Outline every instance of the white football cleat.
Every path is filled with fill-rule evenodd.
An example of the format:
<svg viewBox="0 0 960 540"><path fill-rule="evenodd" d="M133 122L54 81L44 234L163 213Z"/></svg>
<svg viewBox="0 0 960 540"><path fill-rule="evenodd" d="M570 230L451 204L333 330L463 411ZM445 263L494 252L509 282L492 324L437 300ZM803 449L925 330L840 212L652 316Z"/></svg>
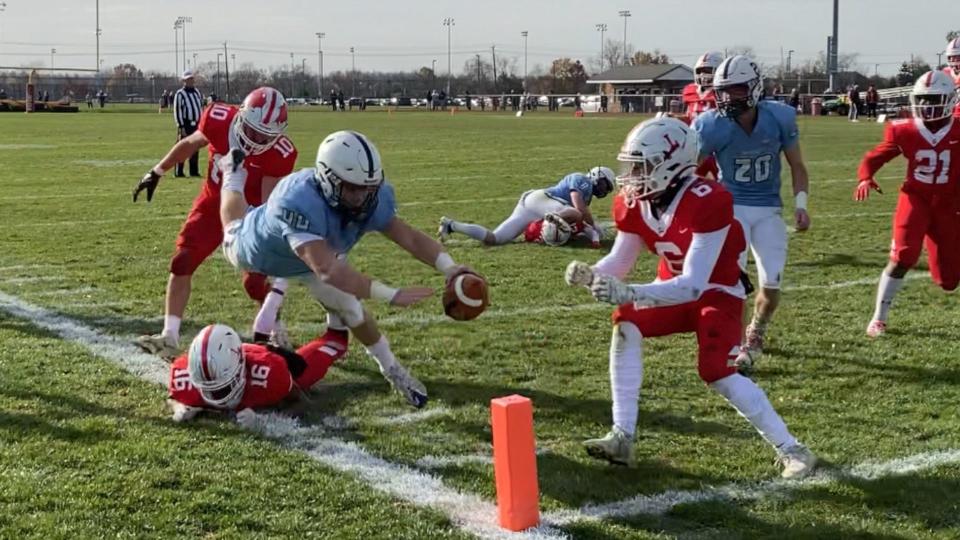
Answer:
<svg viewBox="0 0 960 540"><path fill-rule="evenodd" d="M405 368L398 363L396 363L385 371L381 369L381 373L400 394L413 406L418 409L422 408L427 404L428 398L426 389L424 385L410 374Z"/></svg>
<svg viewBox="0 0 960 540"><path fill-rule="evenodd" d="M179 353L179 346L177 341L161 333L153 335L142 335L135 339L133 343L147 353L157 355L166 360L173 360Z"/></svg>
<svg viewBox="0 0 960 540"><path fill-rule="evenodd" d="M443 242L449 237L452 232L452 224L453 220L443 215L440 220L437 234L440 241Z"/></svg>
<svg viewBox="0 0 960 540"><path fill-rule="evenodd" d="M611 431L603 437L598 439L590 439L583 442L584 447L589 455L594 458L608 461L609 463L631 467L635 467L635 460L634 443L631 437L615 425Z"/></svg>
<svg viewBox="0 0 960 540"><path fill-rule="evenodd" d="M871 338L877 338L881 336L885 333L886 329L886 324L884 321L876 320L872 320L867 327L866 332L867 336Z"/></svg>
<svg viewBox="0 0 960 540"><path fill-rule="evenodd" d="M289 337L285 323L281 320L276 320L273 331L271 331L268 343L278 347L290 350L294 350L295 349Z"/></svg>
<svg viewBox="0 0 960 540"><path fill-rule="evenodd" d="M811 474L817 465L818 459L807 447L799 443L797 443L792 446L783 450L777 450L778 454L777 463L783 467L781 475L784 479L801 479Z"/></svg>

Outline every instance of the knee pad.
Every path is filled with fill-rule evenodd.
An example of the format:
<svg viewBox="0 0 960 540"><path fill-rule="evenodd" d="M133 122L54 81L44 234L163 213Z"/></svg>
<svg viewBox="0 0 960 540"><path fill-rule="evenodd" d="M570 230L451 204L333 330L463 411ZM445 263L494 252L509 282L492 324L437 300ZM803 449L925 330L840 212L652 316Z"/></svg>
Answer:
<svg viewBox="0 0 960 540"><path fill-rule="evenodd" d="M263 302L270 291L270 287L264 274L244 272L242 280L244 288L248 296L259 303Z"/></svg>
<svg viewBox="0 0 960 540"><path fill-rule="evenodd" d="M178 276L189 276L193 274L202 262L192 251L186 248L180 248L178 247L170 261L169 270L171 274Z"/></svg>

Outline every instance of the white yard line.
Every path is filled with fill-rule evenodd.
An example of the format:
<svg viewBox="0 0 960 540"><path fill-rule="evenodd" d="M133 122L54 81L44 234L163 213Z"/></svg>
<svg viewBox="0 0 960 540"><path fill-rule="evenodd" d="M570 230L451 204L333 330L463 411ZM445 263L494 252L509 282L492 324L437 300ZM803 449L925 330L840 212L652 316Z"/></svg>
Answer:
<svg viewBox="0 0 960 540"><path fill-rule="evenodd" d="M0 283L17 285L40 282L60 281L62 278L54 276L31 276L29 277L0 278Z"/></svg>
<svg viewBox="0 0 960 540"><path fill-rule="evenodd" d="M379 418L376 423L380 425L406 425L420 422L438 417L447 416L452 412L448 407L441 405L414 412L392 416Z"/></svg>
<svg viewBox="0 0 960 540"><path fill-rule="evenodd" d="M774 480L751 483L733 483L723 486L683 491L675 490L649 495L641 495L614 502L594 505L589 504L575 510L561 510L545 513L542 518L544 523L560 527L579 521L625 518L642 514L651 515L663 515L679 505L721 500L746 501L785 495L804 489L852 479L859 480L873 480L927 470L942 466L960 463L960 449L927 452L883 462L867 463L846 468L821 470L809 478L800 481Z"/></svg>
<svg viewBox="0 0 960 540"><path fill-rule="evenodd" d="M465 493L446 485L440 477L422 472L414 468L393 463L373 455L355 443L347 442L327 435L320 426L300 427L295 420L281 415L258 415L258 431L290 448L299 450L324 465L357 476L372 488L413 504L443 512L458 528L484 539L553 539L566 538L565 534L550 527L543 526L521 533L512 533L502 530L497 524L497 510L494 504L474 494ZM0 309L88 349L91 353L106 359L148 382L166 385L169 366L157 357L140 352L136 347L118 338L103 334L90 327L59 314L25 302L14 296L0 292Z"/></svg>

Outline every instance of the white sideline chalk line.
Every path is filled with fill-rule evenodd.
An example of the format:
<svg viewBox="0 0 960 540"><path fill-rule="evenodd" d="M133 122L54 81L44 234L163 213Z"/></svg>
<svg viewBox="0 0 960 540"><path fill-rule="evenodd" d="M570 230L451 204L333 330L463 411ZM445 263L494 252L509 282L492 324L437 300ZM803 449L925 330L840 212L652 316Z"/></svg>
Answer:
<svg viewBox="0 0 960 540"><path fill-rule="evenodd" d="M376 420L375 423L379 425L405 425L425 421L437 417L450 415L451 411L448 407L441 405L414 412L393 416L383 417Z"/></svg>
<svg viewBox="0 0 960 540"><path fill-rule="evenodd" d="M520 533L511 533L497 526L497 510L494 504L474 494L468 494L449 487L437 476L424 473L413 468L389 462L371 454L358 445L333 438L327 438L320 427L300 427L296 420L279 414L263 415L258 413L258 426L250 428L291 448L300 450L322 464L359 477L372 489L383 492L410 503L442 512L458 527L481 538L498 539L550 539L567 538L565 534L545 525ZM30 304L0 291L0 309L56 334L63 339L78 343L94 354L112 362L146 381L166 385L169 366L157 357L141 352L134 346L114 337L105 335L69 318Z"/></svg>
<svg viewBox="0 0 960 540"><path fill-rule="evenodd" d="M41 282L59 281L62 278L54 276L32 276L28 277L0 278L0 283L7 284L23 284Z"/></svg>
<svg viewBox="0 0 960 540"><path fill-rule="evenodd" d="M579 304L544 306L497 310L491 310L484 312L478 320L496 319L520 316L534 315L572 311L599 311L606 310L611 311L616 307L611 305L597 302ZM401 313L378 320L378 325L385 326L412 324L431 324L446 323L455 324L459 323L444 315ZM872 285L878 283L879 277L872 277L855 280L825 284L804 285L788 286L783 288L784 292L811 290L832 290L864 285ZM909 280L929 278L929 273L923 272L912 272L904 278Z"/></svg>
<svg viewBox="0 0 960 540"><path fill-rule="evenodd" d="M121 159L109 160L76 160L72 162L77 165L81 165L104 168L108 167L138 165L153 165L156 163L156 159L129 159L125 160Z"/></svg>
<svg viewBox="0 0 960 540"><path fill-rule="evenodd" d="M932 469L940 466L960 463L960 449L927 452L883 462L869 462L845 468L820 470L810 477L797 481L779 479L750 483L733 483L717 487L685 491L673 490L651 495L641 495L605 504L588 504L577 510L562 510L547 512L541 517L544 523L560 527L579 521L594 521L612 518L625 518L642 514L653 515L663 515L678 505L720 500L741 501L754 500L777 495L788 495L792 492L811 487L849 480L874 480L885 477L902 475Z"/></svg>
<svg viewBox="0 0 960 540"><path fill-rule="evenodd" d="M55 149L60 147L56 145L44 144L0 144L0 150L13 150L36 149Z"/></svg>
<svg viewBox="0 0 960 540"><path fill-rule="evenodd" d="M420 458L414 463L418 468L425 469L437 469L449 467L456 467L475 464L484 465L493 465L493 454L487 453L485 454L475 454L444 456L427 455ZM549 448L536 447L535 454L538 456L543 456L551 453Z"/></svg>
<svg viewBox="0 0 960 540"><path fill-rule="evenodd" d="M53 289L32 293L31 296L41 298L41 297L74 296L97 292L101 290L94 287L86 286L68 289Z"/></svg>

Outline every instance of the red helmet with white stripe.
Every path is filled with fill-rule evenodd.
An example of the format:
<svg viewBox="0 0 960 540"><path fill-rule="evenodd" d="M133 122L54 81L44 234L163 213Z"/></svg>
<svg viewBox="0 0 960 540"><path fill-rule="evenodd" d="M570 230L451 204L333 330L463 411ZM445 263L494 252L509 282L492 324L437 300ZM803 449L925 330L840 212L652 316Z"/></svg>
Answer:
<svg viewBox="0 0 960 540"><path fill-rule="evenodd" d="M241 340L238 334L231 328L225 325L215 324L204 327L192 342L188 354L188 371L191 384L198 389L205 402L213 407L231 409L238 405L244 394L246 373Z"/></svg>
<svg viewBox="0 0 960 540"><path fill-rule="evenodd" d="M252 155L263 153L271 147L279 137L283 135L287 126L287 108L285 100L281 93L272 87L259 87L246 96L233 122L233 132L238 143L245 153Z"/></svg>
<svg viewBox="0 0 960 540"><path fill-rule="evenodd" d="M955 75L960 73L960 36L950 41L947 45L945 51L945 55L948 65L952 68Z"/></svg>
<svg viewBox="0 0 960 540"><path fill-rule="evenodd" d="M947 74L941 71L928 71L916 81L909 97L911 108L914 116L925 121L933 121L940 120L950 117L957 102L957 95L954 82Z"/></svg>

